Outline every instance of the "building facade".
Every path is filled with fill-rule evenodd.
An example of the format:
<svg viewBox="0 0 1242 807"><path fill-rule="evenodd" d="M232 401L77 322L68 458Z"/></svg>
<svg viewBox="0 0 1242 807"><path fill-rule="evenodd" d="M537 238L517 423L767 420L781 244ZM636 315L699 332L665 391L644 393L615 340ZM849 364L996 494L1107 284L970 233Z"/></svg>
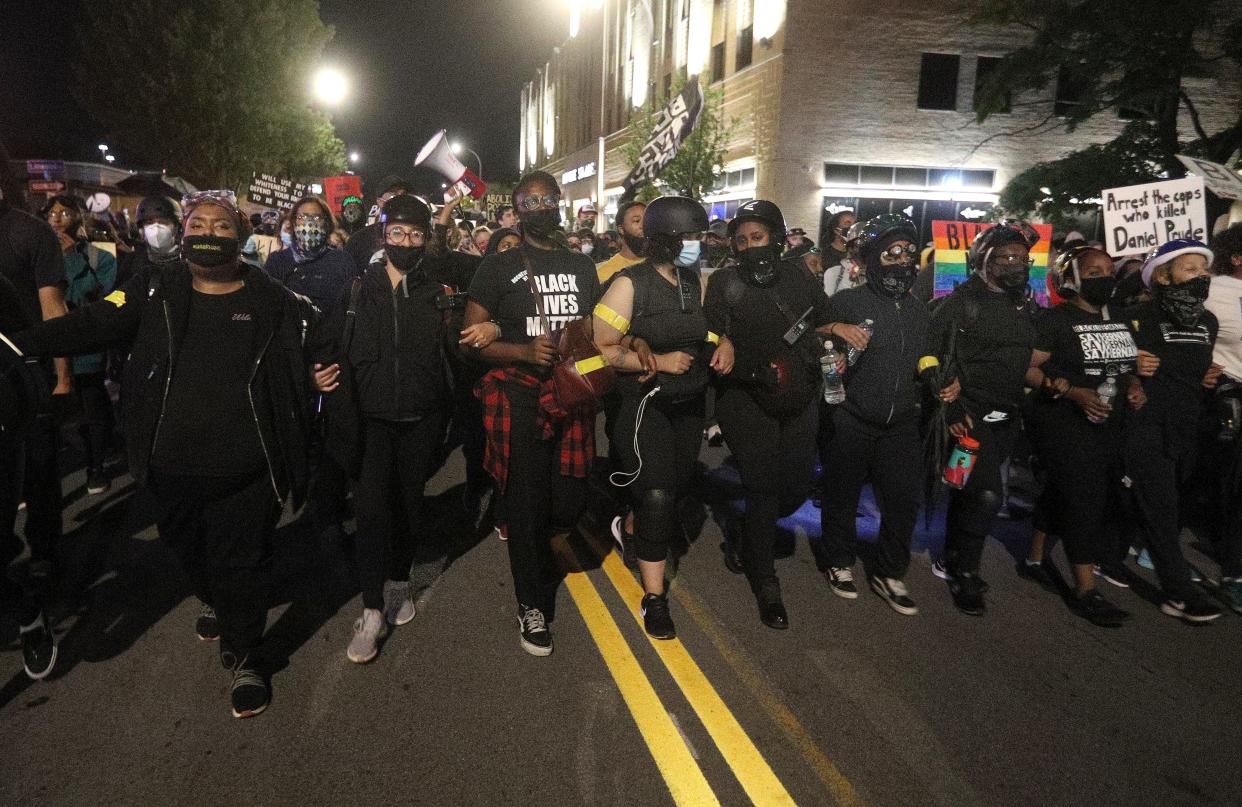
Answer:
<svg viewBox="0 0 1242 807"><path fill-rule="evenodd" d="M1032 165L1116 137L1127 121L1108 113L1097 115L1069 134L1058 124L1057 113L1073 102L1071 88L1054 81L1044 93L1011 98L1010 110L976 125L973 101L976 84L1025 34L1020 30L966 26L963 4L932 0L916 4L894 0L597 0L570 11L569 36L521 93L521 169L544 169L561 180L569 216L588 199L613 212L629 167L622 150L630 116L650 101L662 103L682 78L698 75L705 87L722 91L724 117L734 125L723 173L705 202L711 217L727 218L748 198L768 198L782 207L789 225L820 232L834 211L853 208L861 218L891 211L903 211L929 232L932 219L982 219L1010 179ZM1207 129L1217 130L1236 118L1238 83L1186 78ZM1221 91L1199 94L1205 82Z"/></svg>

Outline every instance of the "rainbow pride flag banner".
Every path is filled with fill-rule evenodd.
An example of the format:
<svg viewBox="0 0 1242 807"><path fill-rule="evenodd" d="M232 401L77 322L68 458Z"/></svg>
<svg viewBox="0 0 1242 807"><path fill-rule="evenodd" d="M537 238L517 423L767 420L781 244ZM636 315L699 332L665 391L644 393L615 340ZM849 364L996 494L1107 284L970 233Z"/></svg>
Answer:
<svg viewBox="0 0 1242 807"><path fill-rule="evenodd" d="M938 221L932 223L935 253L934 297L941 297L947 295L968 278L967 256L970 245L978 233L993 225L985 222ZM1029 285L1041 307L1049 303L1046 281L1052 233L1051 224L1032 224L1041 238L1031 251L1031 256L1035 262L1030 272Z"/></svg>

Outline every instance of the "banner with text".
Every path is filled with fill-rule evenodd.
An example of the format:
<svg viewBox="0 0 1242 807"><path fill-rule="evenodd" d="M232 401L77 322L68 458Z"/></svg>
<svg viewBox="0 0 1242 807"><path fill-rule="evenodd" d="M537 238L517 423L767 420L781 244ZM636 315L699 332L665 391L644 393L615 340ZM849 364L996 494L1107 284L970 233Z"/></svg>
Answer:
<svg viewBox="0 0 1242 807"><path fill-rule="evenodd" d="M1180 239L1207 240L1207 220L1204 198L1204 183L1201 177L1185 178L1105 190L1102 194L1106 247L1113 257L1146 253L1170 241Z"/></svg>
<svg viewBox="0 0 1242 807"><path fill-rule="evenodd" d="M248 195L251 202L258 205L283 210L290 209L296 201L308 194L308 188L306 184L273 175L254 173L248 189Z"/></svg>
<svg viewBox="0 0 1242 807"><path fill-rule="evenodd" d="M932 229L935 246L935 263L934 296L941 297L950 293L969 277L970 272L967 265L967 255L971 244L978 233L994 225L986 222L944 221L933 221ZM1039 240L1030 253L1035 262L1030 271L1029 285L1041 307L1049 305L1046 283L1052 228L1049 224L1032 224L1033 229L1039 234Z"/></svg>
<svg viewBox="0 0 1242 807"><path fill-rule="evenodd" d="M341 176L325 177L322 182L325 199L332 213L337 216L341 213L343 200L350 195L361 197L362 193L361 177L357 175L343 175Z"/></svg>
<svg viewBox="0 0 1242 807"><path fill-rule="evenodd" d="M703 108L704 97L702 88L697 77L685 85L681 92L668 103L659 113L649 140L645 143L639 155L638 163L623 182L624 194L627 198L639 187L654 180L662 169L675 157L682 141L693 129L697 123Z"/></svg>

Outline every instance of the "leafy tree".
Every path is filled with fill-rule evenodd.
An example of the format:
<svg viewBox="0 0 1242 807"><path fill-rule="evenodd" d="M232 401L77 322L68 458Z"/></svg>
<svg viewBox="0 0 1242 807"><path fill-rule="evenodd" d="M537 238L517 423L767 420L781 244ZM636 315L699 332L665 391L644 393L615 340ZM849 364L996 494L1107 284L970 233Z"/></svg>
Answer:
<svg viewBox="0 0 1242 807"><path fill-rule="evenodd" d="M254 170L298 178L338 173L346 167L344 148L326 114L309 107L308 80L334 30L320 20L318 0L198 0L189 4L173 0L127 0L123 3L87 3L78 30L81 58L75 82L77 100L109 129L109 135L127 150L202 187L244 188Z"/></svg>
<svg viewBox="0 0 1242 807"><path fill-rule="evenodd" d="M639 188L636 197L643 201L649 201L664 193L673 193L701 201L723 169L727 146L737 121L725 122L723 110L723 90L710 88L704 91L704 104L696 126L682 142L675 157L662 169L654 183L649 183ZM649 139L655 127L659 112L668 101L652 98L629 122L631 137L621 148L631 168L637 165L642 147ZM680 93L686 84L684 78L672 90L671 98Z"/></svg>
<svg viewBox="0 0 1242 807"><path fill-rule="evenodd" d="M1049 107L1043 128L1063 126L1069 132L1098 114L1122 115L1134 119L1113 142L1076 151L1059 160L1037 165L1015 178L1002 193L1002 205L1014 212L1037 210L1050 219L1071 215L1083 206L1069 202L1096 197L1102 188L1184 176L1185 170L1175 155L1189 152L1217 162L1227 162L1242 145L1242 107L1224 128L1210 133L1203 126L1190 77L1217 76L1219 82L1237 81L1242 69L1242 14L1235 0L1127 0L1123 3L1094 0L979 0L971 23L1009 26L1028 32L1025 43L1009 52L977 89L978 121L1011 107L1039 104ZM1065 82L1075 97L1058 112L1047 99L1059 82ZM1183 109L1189 114L1194 134L1179 131L1179 114ZM1043 101L1009 102L1023 93L1040 93ZM1210 83L1208 92L1219 92L1220 84Z"/></svg>

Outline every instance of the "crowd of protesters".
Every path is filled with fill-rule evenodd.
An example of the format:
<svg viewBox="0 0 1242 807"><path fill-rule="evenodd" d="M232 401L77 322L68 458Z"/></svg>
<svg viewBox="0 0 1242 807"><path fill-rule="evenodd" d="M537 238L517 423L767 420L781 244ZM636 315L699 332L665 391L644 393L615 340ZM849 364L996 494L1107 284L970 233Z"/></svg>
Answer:
<svg viewBox="0 0 1242 807"><path fill-rule="evenodd" d="M685 540L679 507L695 487L704 435L720 433L739 470L744 506L724 523L723 565L746 579L763 625L790 627L777 572L777 522L812 498L822 518L816 553L829 593L859 599L857 513L864 486L871 485L881 518L864 580L877 597L902 616L919 613L908 575L918 514L948 487L943 553L931 566L961 613L980 617L988 608L980 561L1017 464L1033 469L1042 487L1017 576L1047 589L1094 626L1120 627L1130 615L1102 592L1134 581L1127 558L1156 571L1164 614L1198 624L1242 605L1242 224L1219 232L1211 244L1173 240L1138 262L1075 236L1057 243L1047 275L1052 307L1037 306L1030 284L1036 230L1018 221L983 228L968 250L969 278L946 296L932 300L930 258L915 224L897 213L864 220L845 210L829 221L822 249L768 200L744 203L729 220L709 221L700 202L675 196L621 202L608 229L591 203L563 222L561 191L553 177L534 171L484 223L462 215L456 198L434 208L397 177L380 183L372 222L357 195L335 208L311 195L282 212L244 217L231 191L143 199L131 232L114 232L115 250L100 249L88 236L91 215L73 195L56 195L32 215L6 185L0 208L0 531L6 565L23 553L13 525L23 505L29 564L24 586L2 576L4 607L18 616L27 675L42 679L55 667L56 646L41 594L59 576L61 419L71 398L84 447L88 496L107 493L115 437L122 436L130 476L155 494L159 535L178 558L201 605L194 631L219 645L235 717L258 715L272 696L264 648L274 531L282 514L306 508L320 527L339 529L351 510L356 521L353 559L362 606L345 653L356 664L375 660L388 633L416 617L409 569L430 528L424 492L450 445L461 445L466 467L464 518L493 521L509 555L520 647L538 657L552 653L552 534L572 530L582 513L599 443L608 445L606 483L619 507L611 532L641 578L644 627L654 639L675 638L666 564ZM1181 535L1192 513L1209 513L1195 529L1220 566L1212 592L1183 553ZM1052 557L1060 541L1072 575L1065 583Z"/></svg>

